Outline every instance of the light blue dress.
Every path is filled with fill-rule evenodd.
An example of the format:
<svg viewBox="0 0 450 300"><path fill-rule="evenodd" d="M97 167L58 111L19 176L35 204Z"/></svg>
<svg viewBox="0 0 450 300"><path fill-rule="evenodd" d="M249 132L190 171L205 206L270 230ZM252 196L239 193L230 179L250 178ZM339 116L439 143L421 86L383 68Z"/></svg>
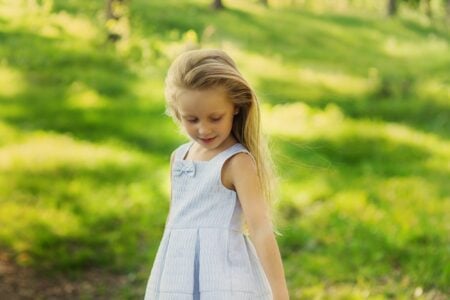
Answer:
<svg viewBox="0 0 450 300"><path fill-rule="evenodd" d="M169 214L163 236L158 249L146 288L145 300L269 300L273 299L269 283L250 238L242 232L243 217L242 209L236 192L226 188L221 181L221 170L225 161L239 152L248 152L243 145L237 143L217 155L208 161L193 161L184 159L193 143L182 144L176 151L171 172L172 194Z"/></svg>

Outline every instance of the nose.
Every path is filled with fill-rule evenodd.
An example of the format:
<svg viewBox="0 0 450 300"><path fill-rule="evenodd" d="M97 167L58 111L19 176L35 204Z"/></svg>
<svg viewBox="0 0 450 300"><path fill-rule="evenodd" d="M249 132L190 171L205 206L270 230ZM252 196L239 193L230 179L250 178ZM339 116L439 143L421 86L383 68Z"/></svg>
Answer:
<svg viewBox="0 0 450 300"><path fill-rule="evenodd" d="M199 124L198 131L199 135L202 136L207 136L211 131L210 127L207 125L203 123L204 124Z"/></svg>

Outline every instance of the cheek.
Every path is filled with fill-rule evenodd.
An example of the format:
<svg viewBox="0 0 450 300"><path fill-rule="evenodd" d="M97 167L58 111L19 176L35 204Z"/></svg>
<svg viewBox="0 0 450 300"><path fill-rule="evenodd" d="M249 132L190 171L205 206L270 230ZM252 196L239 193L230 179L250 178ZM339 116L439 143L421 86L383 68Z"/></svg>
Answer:
<svg viewBox="0 0 450 300"><path fill-rule="evenodd" d="M235 117L236 116L232 115L228 118L227 123L228 121L228 126L230 126L230 128L233 124Z"/></svg>
<svg viewBox="0 0 450 300"><path fill-rule="evenodd" d="M181 124L185 131L192 131L194 127L193 125L187 122L183 121L181 121Z"/></svg>
<svg viewBox="0 0 450 300"><path fill-rule="evenodd" d="M227 119L222 122L221 123L218 127L220 127L221 130L228 130L232 128L232 119Z"/></svg>

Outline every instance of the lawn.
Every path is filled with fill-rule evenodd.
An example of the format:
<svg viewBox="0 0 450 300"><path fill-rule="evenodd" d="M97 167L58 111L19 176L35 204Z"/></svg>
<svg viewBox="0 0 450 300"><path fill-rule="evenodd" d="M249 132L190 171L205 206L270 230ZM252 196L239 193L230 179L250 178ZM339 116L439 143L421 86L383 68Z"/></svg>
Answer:
<svg viewBox="0 0 450 300"><path fill-rule="evenodd" d="M125 37L114 45L105 41L104 1L70 0L0 1L0 294L13 299L137 299L143 298L145 286L163 230L169 206L169 158L171 151L186 139L165 113L163 87L165 73L172 59L185 48L218 47L229 52L255 89L262 103L264 129L269 136L279 176L279 201L275 204L280 246L292 299L446 299L450 294L450 78L449 31L445 24L411 12L389 19L382 15L349 8L343 11L281 6L266 8L253 1L226 1L227 10L216 12L208 7L210 1L132 0L124 22L115 26Z"/></svg>

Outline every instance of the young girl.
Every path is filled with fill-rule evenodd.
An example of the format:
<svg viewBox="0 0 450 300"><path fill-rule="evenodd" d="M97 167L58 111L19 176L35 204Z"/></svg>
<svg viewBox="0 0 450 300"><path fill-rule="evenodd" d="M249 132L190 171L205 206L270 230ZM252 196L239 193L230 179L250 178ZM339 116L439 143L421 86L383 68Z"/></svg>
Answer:
<svg viewBox="0 0 450 300"><path fill-rule="evenodd" d="M284 300L289 298L280 254L273 231L270 204L272 180L270 160L260 130L259 110L258 101L253 91L237 69L235 63L225 52L218 50L193 50L180 55L170 67L166 80L166 97L168 112L188 135L191 141L178 147L171 155L171 206L165 229L148 282L145 296L145 300L183 300L187 299L216 300L263 300L267 299ZM244 220L248 228L249 236L243 230Z"/></svg>

